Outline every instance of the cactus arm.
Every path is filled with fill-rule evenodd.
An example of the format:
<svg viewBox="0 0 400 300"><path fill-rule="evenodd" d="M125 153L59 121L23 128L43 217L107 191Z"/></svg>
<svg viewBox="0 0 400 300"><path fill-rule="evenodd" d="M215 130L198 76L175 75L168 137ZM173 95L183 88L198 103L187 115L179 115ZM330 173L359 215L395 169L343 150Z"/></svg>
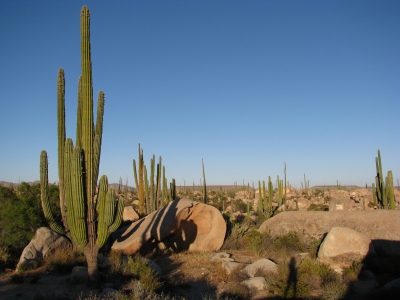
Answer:
<svg viewBox="0 0 400 300"><path fill-rule="evenodd" d="M116 213L115 214L114 221L109 227L108 232L109 234L113 232L118 229L122 221L122 217L124 208L124 203L122 198L119 198L117 205Z"/></svg>
<svg viewBox="0 0 400 300"><path fill-rule="evenodd" d="M47 153L43 150L40 157L40 178L41 196L42 210L43 208L44 215L49 224L50 228L54 231L60 234L64 234L65 232L62 226L55 219L53 214L51 210L51 206L49 197L48 178L48 168Z"/></svg>
<svg viewBox="0 0 400 300"><path fill-rule="evenodd" d="M105 212L106 198L108 186L108 182L107 178L104 174L100 180L98 199L96 205L96 209L98 216L98 221L97 234L96 245L100 248L106 242L108 235L108 229L105 222Z"/></svg>
<svg viewBox="0 0 400 300"><path fill-rule="evenodd" d="M104 218L106 226L110 226L113 222L115 211L115 190L113 189L109 189L106 196L105 209L105 218Z"/></svg>
<svg viewBox="0 0 400 300"><path fill-rule="evenodd" d="M98 99L97 116L96 123L95 136L93 144L94 150L93 148L94 154L93 162L94 166L93 183L96 187L98 178L100 161L101 147L101 143L103 128L104 105L105 101L104 100L104 95L103 91L100 91L98 95Z"/></svg>

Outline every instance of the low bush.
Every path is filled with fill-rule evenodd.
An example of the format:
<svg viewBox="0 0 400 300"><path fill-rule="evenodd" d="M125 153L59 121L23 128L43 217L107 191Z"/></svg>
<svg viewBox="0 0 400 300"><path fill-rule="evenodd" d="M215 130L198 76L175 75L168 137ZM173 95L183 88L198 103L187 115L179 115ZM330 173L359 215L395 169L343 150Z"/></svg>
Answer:
<svg viewBox="0 0 400 300"><path fill-rule="evenodd" d="M70 273L75 266L86 266L86 260L84 254L80 251L69 251L61 249L56 251L50 256L43 261L47 271L59 273L63 274Z"/></svg>
<svg viewBox="0 0 400 300"><path fill-rule="evenodd" d="M119 252L112 252L111 258L112 262L112 265L108 275L110 278L115 277L119 277L121 276L127 279L139 280L143 287L144 291L151 292L159 290L162 286L161 282L151 267L146 260L140 257L124 256Z"/></svg>

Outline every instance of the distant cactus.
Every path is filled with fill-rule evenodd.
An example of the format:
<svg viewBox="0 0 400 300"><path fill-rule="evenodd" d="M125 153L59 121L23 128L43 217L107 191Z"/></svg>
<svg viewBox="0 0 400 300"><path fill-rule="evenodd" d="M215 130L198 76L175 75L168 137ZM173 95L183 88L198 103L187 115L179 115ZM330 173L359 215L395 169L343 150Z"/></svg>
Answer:
<svg viewBox="0 0 400 300"><path fill-rule="evenodd" d="M392 170L388 171L386 178L384 178L382 170L382 163L381 158L380 151L378 148L378 155L375 159L376 166L376 170L377 174L375 178L375 193L376 201L380 206L381 208L388 209L396 209L394 192L394 188Z"/></svg>
<svg viewBox="0 0 400 300"><path fill-rule="evenodd" d="M206 179L205 175L204 162L202 158L202 162L203 178L203 201L206 205L207 201L207 196Z"/></svg>

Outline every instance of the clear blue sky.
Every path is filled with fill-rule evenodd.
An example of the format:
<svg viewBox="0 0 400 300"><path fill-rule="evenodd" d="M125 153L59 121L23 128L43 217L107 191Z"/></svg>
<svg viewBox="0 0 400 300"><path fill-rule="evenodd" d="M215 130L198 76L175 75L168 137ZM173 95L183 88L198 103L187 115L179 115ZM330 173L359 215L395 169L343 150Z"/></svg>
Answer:
<svg viewBox="0 0 400 300"><path fill-rule="evenodd" d="M142 145L147 166L152 155L162 156L168 179L175 178L178 185L199 183L202 173L201 160L205 162L207 185L245 184L283 176L284 163L287 163L287 181L298 189L305 173L311 185L336 184L337 179L343 185L369 185L374 181L377 149L381 150L384 173L393 169L395 184L400 176L400 1L91 1L42 1L2 0L0 4L0 180L16 182L39 180L39 154L44 148L49 154L49 181L57 182L57 138L56 93L58 68L65 68L66 94L67 136L75 139L77 95L77 84L80 73L80 9L85 3L91 11L91 35L94 99L100 89L105 92L106 100L100 173L108 175L110 183L128 179L128 185L134 185L132 160L138 156L138 142Z"/></svg>

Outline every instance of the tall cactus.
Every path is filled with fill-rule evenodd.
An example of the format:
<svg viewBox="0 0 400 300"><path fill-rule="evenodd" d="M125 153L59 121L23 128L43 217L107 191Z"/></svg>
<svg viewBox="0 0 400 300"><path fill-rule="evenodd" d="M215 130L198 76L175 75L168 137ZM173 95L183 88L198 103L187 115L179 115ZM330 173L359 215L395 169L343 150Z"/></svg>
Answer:
<svg viewBox="0 0 400 300"><path fill-rule="evenodd" d="M85 255L88 267L89 281L98 285L100 278L97 265L98 250L103 246L111 232L115 231L121 223L124 204L122 198L115 202L115 193L113 189L108 190L107 176L103 175L101 179L98 193L96 189L99 169L104 108L104 93L100 91L98 101L96 128L93 122L93 100L90 43L90 14L87 7L83 6L81 12L81 38L82 74L78 86L77 132L75 148L71 139L65 139L65 89L64 70L60 69L58 75L58 150L59 172L60 203L65 234L71 239L76 247L82 249ZM62 230L61 225L53 217L47 195L48 185L47 160L47 153L43 150L41 154L40 170L42 201L43 210L51 228L58 232Z"/></svg>
<svg viewBox="0 0 400 300"><path fill-rule="evenodd" d="M386 178L386 187L387 191L386 192L388 199L389 204L389 208L392 210L394 210L396 209L394 192L393 175L391 170L387 172L389 173L388 174Z"/></svg>
<svg viewBox="0 0 400 300"><path fill-rule="evenodd" d="M203 201L206 205L207 203L207 196L206 179L205 175L204 162L202 158L202 162L203 178Z"/></svg>

